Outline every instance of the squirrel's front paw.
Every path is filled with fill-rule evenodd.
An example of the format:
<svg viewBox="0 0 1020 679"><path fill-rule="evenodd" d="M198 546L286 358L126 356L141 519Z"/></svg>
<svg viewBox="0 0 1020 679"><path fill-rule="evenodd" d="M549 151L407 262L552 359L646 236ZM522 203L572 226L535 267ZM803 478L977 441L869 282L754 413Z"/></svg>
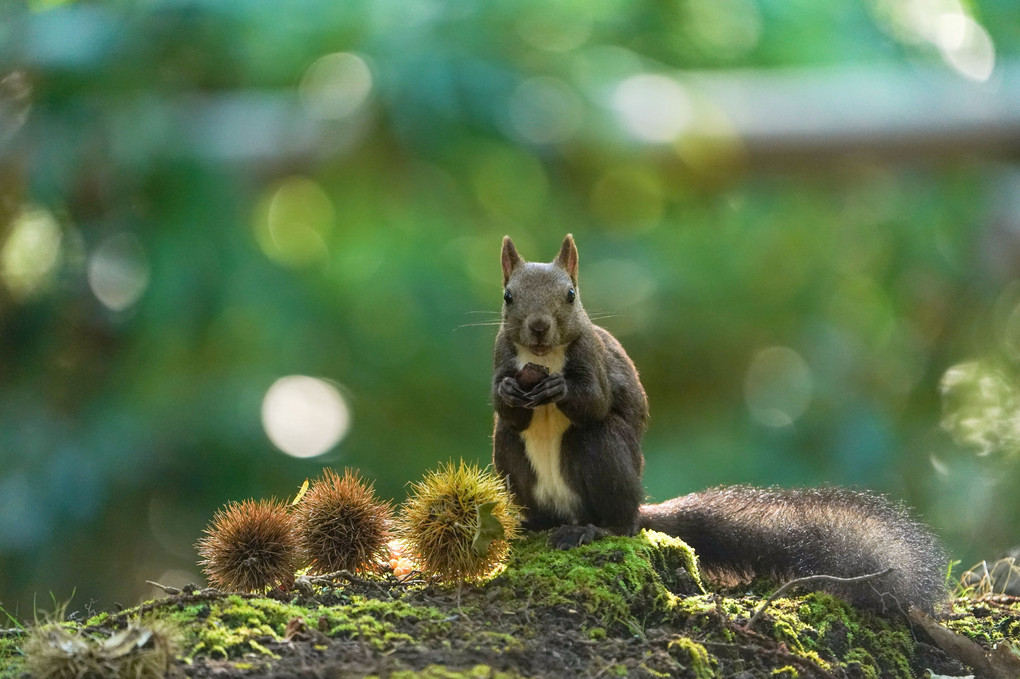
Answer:
<svg viewBox="0 0 1020 679"><path fill-rule="evenodd" d="M533 407L531 401L531 397L522 390L516 380L512 377L505 377L500 382L498 388L498 394L500 398L512 407Z"/></svg>
<svg viewBox="0 0 1020 679"><path fill-rule="evenodd" d="M592 524L588 524L584 526L574 525L562 525L550 535L550 543L554 548L564 550L590 543L605 536L609 535L609 532Z"/></svg>
<svg viewBox="0 0 1020 679"><path fill-rule="evenodd" d="M527 395L532 405L537 406L558 402L567 396L567 386L565 378L562 373L554 373L545 378L534 387Z"/></svg>

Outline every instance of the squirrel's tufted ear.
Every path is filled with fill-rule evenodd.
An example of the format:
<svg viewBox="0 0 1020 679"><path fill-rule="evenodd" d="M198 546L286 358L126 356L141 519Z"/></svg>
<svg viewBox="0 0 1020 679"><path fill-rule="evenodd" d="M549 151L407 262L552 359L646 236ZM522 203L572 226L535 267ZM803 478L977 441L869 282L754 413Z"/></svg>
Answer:
<svg viewBox="0 0 1020 679"><path fill-rule="evenodd" d="M510 237L506 235L503 240L501 258L501 262L503 274L503 284L505 287L514 270L520 265L524 263Z"/></svg>
<svg viewBox="0 0 1020 679"><path fill-rule="evenodd" d="M576 286L578 278L578 252L572 234L567 234L562 244L561 249L554 263L564 269L570 276Z"/></svg>

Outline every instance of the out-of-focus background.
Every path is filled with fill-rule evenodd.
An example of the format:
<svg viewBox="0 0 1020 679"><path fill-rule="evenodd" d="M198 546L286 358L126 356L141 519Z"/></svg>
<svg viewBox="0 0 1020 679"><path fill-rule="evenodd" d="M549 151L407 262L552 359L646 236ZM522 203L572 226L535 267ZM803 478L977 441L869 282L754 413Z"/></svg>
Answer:
<svg viewBox="0 0 1020 679"><path fill-rule="evenodd" d="M857 485L887 493L915 505L966 565L1020 543L1020 163L1020 8L1015 0L745 0L446 2L435 0L164 0L149 2L32 0L0 3L0 607L22 618L52 599L100 609L153 594L144 581L201 582L193 545L217 506L246 497L289 496L325 466L358 466L384 496L402 500L406 484L441 460L490 458L490 353L500 306L499 239L511 233L525 258L550 261L566 231L578 239L584 304L622 341L642 372L653 412L645 447L647 492L657 500L720 483Z"/></svg>

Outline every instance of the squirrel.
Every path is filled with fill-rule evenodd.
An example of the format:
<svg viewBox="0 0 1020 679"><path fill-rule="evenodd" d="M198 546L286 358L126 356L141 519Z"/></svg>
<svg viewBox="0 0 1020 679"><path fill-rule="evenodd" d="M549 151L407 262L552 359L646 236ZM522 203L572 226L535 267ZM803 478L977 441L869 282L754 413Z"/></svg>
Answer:
<svg viewBox="0 0 1020 679"><path fill-rule="evenodd" d="M763 575L781 580L819 574L846 578L893 570L866 583L826 585L825 589L855 604L881 611L906 611L913 605L931 614L946 595L945 577L947 558L937 538L902 506L876 494L833 487L790 489L725 486L683 496L657 504L643 504L641 440L648 420L648 401L635 367L620 343L608 331L592 323L582 305L578 285L578 251L569 233L552 263L525 262L508 235L502 244L503 316L495 342L492 393L495 412L492 459L524 513L524 528L531 530L555 529L549 538L554 547L566 549L609 535L631 536L644 527L678 537L695 549L703 572L716 581L734 583Z"/></svg>

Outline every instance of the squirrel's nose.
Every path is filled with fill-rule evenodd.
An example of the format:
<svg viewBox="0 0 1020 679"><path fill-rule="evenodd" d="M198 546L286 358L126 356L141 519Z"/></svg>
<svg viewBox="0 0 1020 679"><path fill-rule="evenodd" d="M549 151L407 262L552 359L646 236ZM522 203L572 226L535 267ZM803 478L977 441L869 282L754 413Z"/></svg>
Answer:
<svg viewBox="0 0 1020 679"><path fill-rule="evenodd" d="M541 338L550 329L550 323L547 319L541 318L537 318L529 321L528 325L529 329L537 338Z"/></svg>

